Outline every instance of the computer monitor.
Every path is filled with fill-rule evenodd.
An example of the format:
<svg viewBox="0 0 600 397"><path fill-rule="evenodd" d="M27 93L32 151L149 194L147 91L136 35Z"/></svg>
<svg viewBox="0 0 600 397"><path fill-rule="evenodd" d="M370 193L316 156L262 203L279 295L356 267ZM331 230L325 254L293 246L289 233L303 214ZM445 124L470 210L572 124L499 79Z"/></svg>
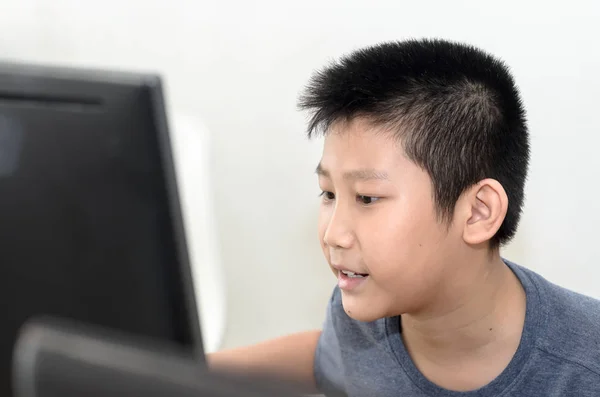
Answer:
<svg viewBox="0 0 600 397"><path fill-rule="evenodd" d="M11 395L10 377L11 357L18 330L31 316L46 315L72 319L174 344L182 347L202 363L203 356L200 329L193 289L160 78L148 75L0 63L0 314L0 395Z"/></svg>
<svg viewBox="0 0 600 397"><path fill-rule="evenodd" d="M22 331L15 349L14 371L15 397L178 397L289 397L302 395L299 386L265 374L259 378L240 375L210 372L176 349L154 344L111 331L69 322L41 318L28 322Z"/></svg>

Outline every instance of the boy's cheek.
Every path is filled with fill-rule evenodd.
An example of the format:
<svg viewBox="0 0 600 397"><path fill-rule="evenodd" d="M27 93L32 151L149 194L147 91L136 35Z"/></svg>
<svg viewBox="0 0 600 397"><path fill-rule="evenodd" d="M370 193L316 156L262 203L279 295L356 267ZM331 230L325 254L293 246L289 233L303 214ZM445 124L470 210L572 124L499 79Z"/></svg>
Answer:
<svg viewBox="0 0 600 397"><path fill-rule="evenodd" d="M387 305L378 309L386 312L386 315L398 315L420 305L420 300L431 294L431 288L437 278L436 267L431 265L425 257L417 252L411 252L398 247L398 244L395 249L391 249L386 252L379 250L379 255L365 256L364 260L369 270L370 278L368 288L365 295L366 300L371 300L373 304Z"/></svg>

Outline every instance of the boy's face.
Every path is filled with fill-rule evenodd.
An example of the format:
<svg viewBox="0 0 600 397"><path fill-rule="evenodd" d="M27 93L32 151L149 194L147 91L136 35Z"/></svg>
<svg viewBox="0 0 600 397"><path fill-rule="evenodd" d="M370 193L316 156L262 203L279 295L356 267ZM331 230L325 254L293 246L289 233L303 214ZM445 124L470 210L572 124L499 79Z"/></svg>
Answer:
<svg viewBox="0 0 600 397"><path fill-rule="evenodd" d="M323 192L319 220L319 237L324 254L338 280L342 293L343 306L350 317L363 321L371 321L379 318L417 312L433 301L438 300L445 289L441 281L451 279L457 269L445 265L458 259L461 236L460 225L447 225L436 218L431 180L425 171L405 157L400 144L391 134L360 119L335 125L325 139L322 159L317 170L320 188ZM358 273L354 275L347 275L339 269Z"/></svg>

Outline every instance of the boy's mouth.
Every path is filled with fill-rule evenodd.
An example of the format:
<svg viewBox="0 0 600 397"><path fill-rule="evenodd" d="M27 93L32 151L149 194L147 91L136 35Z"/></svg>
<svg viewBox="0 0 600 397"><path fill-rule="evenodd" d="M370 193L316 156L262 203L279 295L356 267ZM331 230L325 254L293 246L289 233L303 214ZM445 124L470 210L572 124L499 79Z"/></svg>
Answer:
<svg viewBox="0 0 600 397"><path fill-rule="evenodd" d="M347 276L351 278L356 278L367 277L368 275L369 274L364 274L352 272L351 271L341 270L342 273Z"/></svg>
<svg viewBox="0 0 600 397"><path fill-rule="evenodd" d="M338 270L338 285L341 290L347 291L354 290L367 281L369 275L367 274L357 273L345 270Z"/></svg>

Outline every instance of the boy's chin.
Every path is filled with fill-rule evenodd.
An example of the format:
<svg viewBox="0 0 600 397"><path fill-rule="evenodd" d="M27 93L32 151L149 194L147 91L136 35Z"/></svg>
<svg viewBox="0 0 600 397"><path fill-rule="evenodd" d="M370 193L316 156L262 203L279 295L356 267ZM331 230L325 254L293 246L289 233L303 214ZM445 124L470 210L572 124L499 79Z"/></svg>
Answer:
<svg viewBox="0 0 600 397"><path fill-rule="evenodd" d="M371 322L386 317L386 311L384 310L369 299L364 297L348 296L342 292L342 305L345 312L349 317L357 321L366 322Z"/></svg>

